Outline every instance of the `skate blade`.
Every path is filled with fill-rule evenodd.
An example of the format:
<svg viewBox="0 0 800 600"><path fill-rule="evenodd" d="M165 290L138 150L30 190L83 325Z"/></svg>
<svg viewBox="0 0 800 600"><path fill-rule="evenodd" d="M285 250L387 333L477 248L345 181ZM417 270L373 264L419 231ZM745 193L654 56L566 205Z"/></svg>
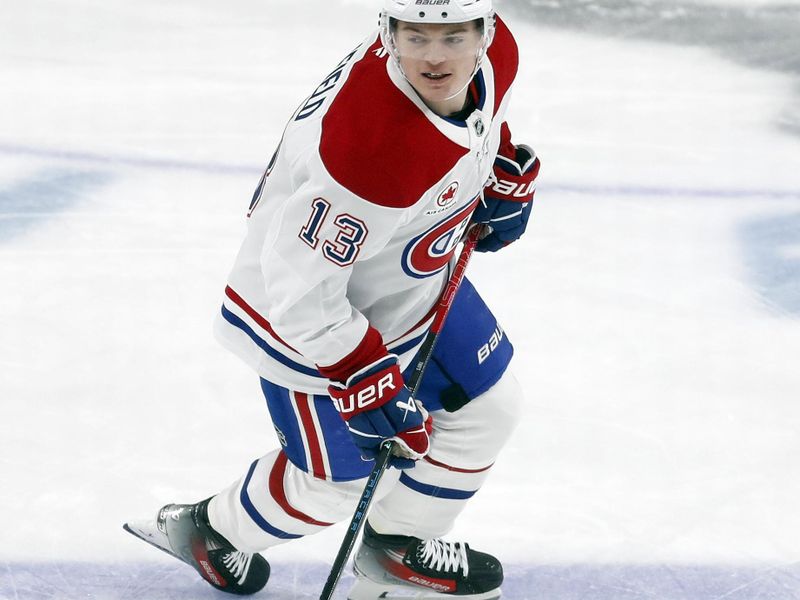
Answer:
<svg viewBox="0 0 800 600"><path fill-rule="evenodd" d="M173 552L165 535L158 530L154 522L141 520L143 521L132 521L123 524L123 529L132 535L158 549L180 560L184 560Z"/></svg>
<svg viewBox="0 0 800 600"><path fill-rule="evenodd" d="M357 582L348 593L348 600L497 600L501 598L501 592L499 588L481 594L461 595L438 593L434 591L421 588L411 587L407 585L395 585L383 583L377 583L365 578L358 577Z"/></svg>

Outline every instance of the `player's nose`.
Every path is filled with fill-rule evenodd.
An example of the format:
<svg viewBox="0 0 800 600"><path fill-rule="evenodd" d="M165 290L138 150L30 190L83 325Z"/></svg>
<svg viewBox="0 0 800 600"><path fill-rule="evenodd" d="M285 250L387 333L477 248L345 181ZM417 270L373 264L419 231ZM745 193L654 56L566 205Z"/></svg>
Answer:
<svg viewBox="0 0 800 600"><path fill-rule="evenodd" d="M447 56L444 50L434 45L426 50L422 58L427 63L431 65L437 65L441 64L447 60Z"/></svg>

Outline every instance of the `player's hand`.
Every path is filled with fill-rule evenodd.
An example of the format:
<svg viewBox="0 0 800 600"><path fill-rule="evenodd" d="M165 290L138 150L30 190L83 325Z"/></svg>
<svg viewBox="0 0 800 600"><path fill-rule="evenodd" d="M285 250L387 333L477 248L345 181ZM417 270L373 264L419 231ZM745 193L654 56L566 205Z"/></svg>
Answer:
<svg viewBox="0 0 800 600"><path fill-rule="evenodd" d="M432 420L422 405L411 397L409 390L405 387L397 356L389 355L350 375L345 383L331 382L328 391L364 458L375 459L383 442L388 439L395 441L395 455L390 464L398 468L409 468L428 453L430 444L429 435L431 430Z"/></svg>
<svg viewBox="0 0 800 600"><path fill-rule="evenodd" d="M477 243L476 250L480 252L494 252L519 239L526 229L532 206L540 163L533 150L529 146L521 145L515 147L515 157L509 157L498 154L495 163L492 177L484 192L485 198L475 211L472 218L476 222L488 224L492 230Z"/></svg>

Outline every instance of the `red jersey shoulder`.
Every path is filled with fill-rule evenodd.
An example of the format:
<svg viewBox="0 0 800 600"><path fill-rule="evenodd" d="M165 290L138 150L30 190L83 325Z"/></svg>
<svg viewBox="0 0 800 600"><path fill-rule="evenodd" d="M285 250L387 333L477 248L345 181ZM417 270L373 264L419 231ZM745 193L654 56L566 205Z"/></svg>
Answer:
<svg viewBox="0 0 800 600"><path fill-rule="evenodd" d="M519 56L518 47L513 35L503 20L497 15L494 40L488 50L487 55L492 65L495 82L495 111L496 111L512 84L517 74L519 62Z"/></svg>
<svg viewBox="0 0 800 600"><path fill-rule="evenodd" d="M320 156L330 175L341 185L358 196L374 204L395 208L406 208L416 203L424 193L447 173L466 150L442 134L419 109L390 79L386 65L387 58L380 41L376 39L364 56L353 67L348 77L323 118L320 145Z"/></svg>

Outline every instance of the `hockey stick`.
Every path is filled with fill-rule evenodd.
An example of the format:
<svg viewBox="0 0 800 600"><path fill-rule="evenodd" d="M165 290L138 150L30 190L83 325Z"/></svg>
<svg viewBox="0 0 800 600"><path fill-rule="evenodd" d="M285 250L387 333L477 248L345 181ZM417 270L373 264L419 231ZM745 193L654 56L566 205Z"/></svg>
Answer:
<svg viewBox="0 0 800 600"><path fill-rule="evenodd" d="M461 284L468 263L478 242L483 234L485 226L480 224L474 224L468 232L456 265L439 300L433 322L418 353L418 359L414 370L407 384L412 398L416 398L424 373L432 355L435 345L455 296ZM395 443L387 440L382 446L361 496L349 526L341 544L319 600L330 600L346 564L351 554L374 496L375 490L388 465Z"/></svg>

